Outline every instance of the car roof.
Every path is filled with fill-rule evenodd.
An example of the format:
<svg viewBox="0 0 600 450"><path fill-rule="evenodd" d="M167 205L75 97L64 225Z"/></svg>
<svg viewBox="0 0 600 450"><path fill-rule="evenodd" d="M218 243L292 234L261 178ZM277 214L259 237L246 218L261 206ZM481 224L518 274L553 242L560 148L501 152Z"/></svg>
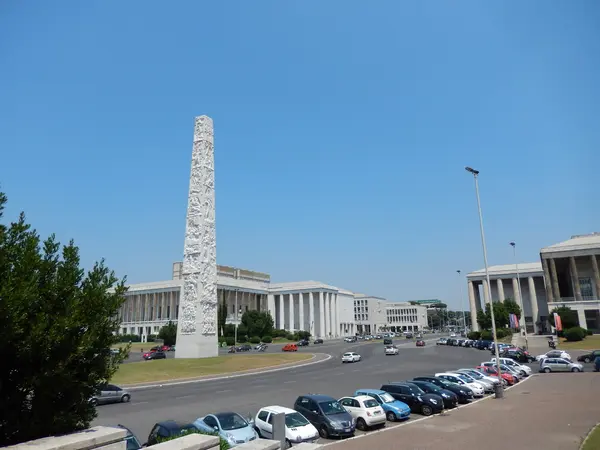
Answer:
<svg viewBox="0 0 600 450"><path fill-rule="evenodd" d="M179 422L172 420L167 420L165 421L161 421L156 423L156 425L172 430L174 430L184 428L194 427L194 425L190 423L183 422Z"/></svg>
<svg viewBox="0 0 600 450"><path fill-rule="evenodd" d="M317 402L335 400L333 397L321 394L305 394L307 395L302 395L299 397L303 397L311 399Z"/></svg>
<svg viewBox="0 0 600 450"><path fill-rule="evenodd" d="M290 408L280 406L276 405L271 405L273 406L269 406L261 408L261 411L267 411L273 413L283 413L287 414L296 412L296 411Z"/></svg>
<svg viewBox="0 0 600 450"><path fill-rule="evenodd" d="M370 394L384 394L385 392L385 391L378 389L357 389L356 392L362 392Z"/></svg>

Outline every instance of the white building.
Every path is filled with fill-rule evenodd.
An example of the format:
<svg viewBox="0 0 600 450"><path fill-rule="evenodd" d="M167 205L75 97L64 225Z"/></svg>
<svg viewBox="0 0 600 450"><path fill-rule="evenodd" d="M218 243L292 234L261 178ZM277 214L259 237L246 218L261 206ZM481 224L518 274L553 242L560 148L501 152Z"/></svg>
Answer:
<svg viewBox="0 0 600 450"><path fill-rule="evenodd" d="M502 301L508 298L513 299L523 306L525 321L528 332L543 333L550 331L548 315L551 310L564 304L577 311L580 326L593 330L600 330L600 274L598 268L598 260L600 253L600 233L594 233L590 235L574 236L569 240L543 248L540 252L541 262L513 264L489 267L492 301ZM486 304L490 301L486 282L485 269L467 274L468 291L471 315L474 330L478 329L476 318L477 311L483 307L482 298Z"/></svg>

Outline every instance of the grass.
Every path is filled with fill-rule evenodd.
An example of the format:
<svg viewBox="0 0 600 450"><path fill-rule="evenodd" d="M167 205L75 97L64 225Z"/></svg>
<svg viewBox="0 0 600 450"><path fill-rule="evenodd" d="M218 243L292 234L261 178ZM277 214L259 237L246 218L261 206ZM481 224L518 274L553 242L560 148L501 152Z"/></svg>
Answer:
<svg viewBox="0 0 600 450"><path fill-rule="evenodd" d="M593 335L591 336L587 336L583 341L573 342L567 342L562 338L560 338L560 342L558 346L559 350L596 350L600 349L600 335Z"/></svg>
<svg viewBox="0 0 600 450"><path fill-rule="evenodd" d="M580 450L595 450L600 449L600 426L596 426L589 434L584 446Z"/></svg>
<svg viewBox="0 0 600 450"><path fill-rule="evenodd" d="M142 383L195 378L208 375L226 374L248 370L271 367L288 363L298 362L312 358L312 354L302 353L284 353L280 354L248 355L232 355L198 359L170 359L136 362L121 365L111 381L116 384L121 384L125 385Z"/></svg>
<svg viewBox="0 0 600 450"><path fill-rule="evenodd" d="M510 335L499 339L498 338L498 342L510 344L512 343L512 335Z"/></svg>
<svg viewBox="0 0 600 450"><path fill-rule="evenodd" d="M143 349L150 350L150 348L158 344L152 343L144 343L138 342L136 343L131 343L131 351L134 352L139 352ZM118 343L113 346L113 348L120 348L124 347L128 345L128 343Z"/></svg>

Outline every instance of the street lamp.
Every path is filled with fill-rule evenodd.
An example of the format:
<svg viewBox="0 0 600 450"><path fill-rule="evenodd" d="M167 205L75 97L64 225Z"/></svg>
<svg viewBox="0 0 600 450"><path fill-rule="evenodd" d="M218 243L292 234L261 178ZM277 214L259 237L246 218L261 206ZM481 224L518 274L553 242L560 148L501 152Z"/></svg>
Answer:
<svg viewBox="0 0 600 450"><path fill-rule="evenodd" d="M487 252L484 231L481 205L479 193L478 179L479 171L467 166L465 170L472 174L474 178L475 188L478 210L483 254L488 294L492 326L494 345L498 375L498 379L502 381L498 346L495 319L493 304L493 299L491 293L491 285L488 267ZM503 390L502 383L495 385L495 398L503 398Z"/></svg>
<svg viewBox="0 0 600 450"><path fill-rule="evenodd" d="M518 284L518 289L519 305L521 309L521 317L523 321L523 327L525 335L525 345L526 351L528 348L528 335L526 325L525 314L522 295L521 292L520 276L519 271L517 258L516 253L516 244L517 243L513 242L508 243L512 246L516 269Z"/></svg>
<svg viewBox="0 0 600 450"><path fill-rule="evenodd" d="M466 335L467 328L466 325L466 318L464 306L464 300L463 291L462 278L460 277L461 273L461 269L456 271L457 272L459 276L460 288L460 294L461 306L463 318L463 328Z"/></svg>
<svg viewBox="0 0 600 450"><path fill-rule="evenodd" d="M235 312L234 339L235 343L237 343L237 339L238 319L238 289L235 289Z"/></svg>

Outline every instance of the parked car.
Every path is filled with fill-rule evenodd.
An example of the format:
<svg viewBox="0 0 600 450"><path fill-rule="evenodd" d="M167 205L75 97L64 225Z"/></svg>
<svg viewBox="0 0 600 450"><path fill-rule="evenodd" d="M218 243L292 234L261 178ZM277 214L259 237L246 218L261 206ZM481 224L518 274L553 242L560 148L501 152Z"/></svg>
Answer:
<svg viewBox="0 0 600 450"><path fill-rule="evenodd" d="M445 338L440 338L436 341L436 345L446 345L447 343L447 339Z"/></svg>
<svg viewBox="0 0 600 450"><path fill-rule="evenodd" d="M287 344L282 347L282 351L287 352L294 352L298 350L298 348L296 344Z"/></svg>
<svg viewBox="0 0 600 450"><path fill-rule="evenodd" d="M476 380L480 381L484 381L489 383L495 385L501 384L501 382L497 377L491 377L486 375L475 369L466 368L462 368L454 371L458 373L463 373L470 376ZM502 384L507 384L504 381Z"/></svg>
<svg viewBox="0 0 600 450"><path fill-rule="evenodd" d="M309 346L310 343L308 339L301 339L297 344L297 346Z"/></svg>
<svg viewBox="0 0 600 450"><path fill-rule="evenodd" d="M405 403L396 399L391 395L383 390L371 389L360 389L354 392L354 397L366 395L372 397L382 408L385 412L388 421L396 421L408 419L410 417L411 411L410 407Z"/></svg>
<svg viewBox="0 0 600 450"><path fill-rule="evenodd" d="M151 446L156 444L167 438L191 432L197 432L198 430L193 424L176 422L172 420L167 420L155 424L150 433L147 442L142 446L144 447Z"/></svg>
<svg viewBox="0 0 600 450"><path fill-rule="evenodd" d="M501 363L499 367L502 373L508 373L512 375L514 379L515 384L516 383L520 382L523 377L523 375L517 370L511 367ZM496 370L498 370L498 365L493 362L489 361L487 362L483 362L482 361L481 366L485 366L492 367Z"/></svg>
<svg viewBox="0 0 600 450"><path fill-rule="evenodd" d="M544 354L539 355L535 357L535 361L540 361L545 358L558 358L571 360L571 356L566 352L559 350L551 350Z"/></svg>
<svg viewBox="0 0 600 450"><path fill-rule="evenodd" d="M595 350L591 352L580 356L577 359L578 362L582 362L589 363L595 361L596 357L600 357L600 350Z"/></svg>
<svg viewBox="0 0 600 450"><path fill-rule="evenodd" d="M510 358L500 358L499 360L501 364L504 364L514 369L519 371L524 377L529 376L532 372L531 368L528 366L520 364L514 360ZM496 358L491 358L491 362L496 362Z"/></svg>
<svg viewBox="0 0 600 450"><path fill-rule="evenodd" d="M393 345L393 342L391 338L386 338L383 340L383 344L387 346L389 346Z"/></svg>
<svg viewBox="0 0 600 450"><path fill-rule="evenodd" d="M386 424L386 415L383 409L376 400L369 396L358 396L356 397L344 397L338 400L343 407L352 415L356 422L356 428L362 431L365 431L370 428Z"/></svg>
<svg viewBox="0 0 600 450"><path fill-rule="evenodd" d="M474 392L465 385L460 385L438 377L432 376L422 376L420 377L415 377L414 380L417 381L423 381L431 383L443 389L449 390L457 395L459 403L465 404L474 399Z"/></svg>
<svg viewBox="0 0 600 450"><path fill-rule="evenodd" d="M349 437L354 435L355 429L355 421L352 417L337 400L330 396L313 394L299 396L295 402L294 409L299 412L311 422L319 432L321 438L327 438L331 436L340 437Z"/></svg>
<svg viewBox="0 0 600 450"><path fill-rule="evenodd" d="M520 349L516 349L510 348L498 353L501 357L513 359L517 362L522 363L530 363L535 361L535 357L531 355L527 352Z"/></svg>
<svg viewBox="0 0 600 450"><path fill-rule="evenodd" d="M407 339L411 339L413 338L413 334L409 332L405 334L405 336Z"/></svg>
<svg viewBox="0 0 600 450"><path fill-rule="evenodd" d="M260 438L267 439L273 439L272 419L271 415L281 413L285 414L285 432L286 440L289 445L298 444L304 442L312 443L319 438L319 434L315 426L308 421L301 413L289 408L278 406L269 406L260 409L257 414L254 420L255 431L257 432Z"/></svg>
<svg viewBox="0 0 600 450"><path fill-rule="evenodd" d="M491 366L477 366L476 369L489 376L496 377L498 380L498 372L496 368ZM515 384L517 380L510 373L502 372L501 375L502 380L506 382L507 385L511 386Z"/></svg>
<svg viewBox="0 0 600 450"><path fill-rule="evenodd" d="M420 413L425 416L429 416L435 413L442 412L444 408L443 398L435 394L428 394L416 385L409 382L395 382L382 385L381 390L389 393L397 400L404 402L410 407L412 412Z"/></svg>
<svg viewBox="0 0 600 450"><path fill-rule="evenodd" d="M484 389L478 384L471 382L467 377L462 374L457 374L451 373L444 372L440 373L436 373L435 376L457 384L465 386L472 390L475 397L484 397Z"/></svg>
<svg viewBox="0 0 600 450"><path fill-rule="evenodd" d="M323 339L322 339L318 338L320 339L315 339L313 342L313 344L322 344L324 343Z"/></svg>
<svg viewBox="0 0 600 450"><path fill-rule="evenodd" d="M138 450L142 448L142 445L138 439L132 431L124 425L118 424L117 426L122 429L126 430L126 435L125 439L126 445L126 450Z"/></svg>
<svg viewBox="0 0 600 450"><path fill-rule="evenodd" d="M237 413L233 412L221 412L223 413L210 414L206 416L198 418L193 424L197 429L210 433L216 433L232 447L252 441L259 437L255 430L253 425Z"/></svg>
<svg viewBox="0 0 600 450"><path fill-rule="evenodd" d="M237 347L236 348L236 352L245 352L250 351L252 350L252 346L249 344L244 344Z"/></svg>
<svg viewBox="0 0 600 450"><path fill-rule="evenodd" d="M342 355L341 361L342 359L342 363L352 363L361 361L361 357L358 353L352 352L347 352Z"/></svg>
<svg viewBox="0 0 600 450"><path fill-rule="evenodd" d="M425 345L425 341L423 340L417 340L416 342L416 346L419 347L424 347Z"/></svg>
<svg viewBox="0 0 600 450"><path fill-rule="evenodd" d="M104 384L99 387L99 393L90 399L90 403L94 405L105 404L112 403L129 402L131 398L131 394L127 391L115 385L111 384Z"/></svg>
<svg viewBox="0 0 600 450"><path fill-rule="evenodd" d="M399 353L399 348L393 345L390 345L385 347L385 355L398 355Z"/></svg>
<svg viewBox="0 0 600 450"><path fill-rule="evenodd" d="M470 383L476 384L482 387L485 393L490 393L494 392L494 383L487 381L482 378L478 380L476 377L464 372L454 371L456 372L450 372L458 375L462 375L462 377L466 377Z"/></svg>
<svg viewBox="0 0 600 450"><path fill-rule="evenodd" d="M594 371L596 372L600 372L600 356L597 356L594 362Z"/></svg>
<svg viewBox="0 0 600 450"><path fill-rule="evenodd" d="M352 343L357 341L357 338L354 336L350 337L348 337L344 338L344 341L348 343Z"/></svg>
<svg viewBox="0 0 600 450"><path fill-rule="evenodd" d="M580 363L575 363L569 360L560 358L545 358L540 361L540 366L539 371L548 373L551 372L583 372L583 365Z"/></svg>
<svg viewBox="0 0 600 450"><path fill-rule="evenodd" d="M444 407L447 408L452 408L457 406L458 402L458 396L453 392L449 390L441 388L430 382L412 380L411 383L419 387L420 389L429 394L434 394L439 396L443 399Z"/></svg>
<svg viewBox="0 0 600 450"><path fill-rule="evenodd" d="M147 361L149 360L166 359L166 353L161 350L162 351L158 351L148 352L143 354L143 359Z"/></svg>

